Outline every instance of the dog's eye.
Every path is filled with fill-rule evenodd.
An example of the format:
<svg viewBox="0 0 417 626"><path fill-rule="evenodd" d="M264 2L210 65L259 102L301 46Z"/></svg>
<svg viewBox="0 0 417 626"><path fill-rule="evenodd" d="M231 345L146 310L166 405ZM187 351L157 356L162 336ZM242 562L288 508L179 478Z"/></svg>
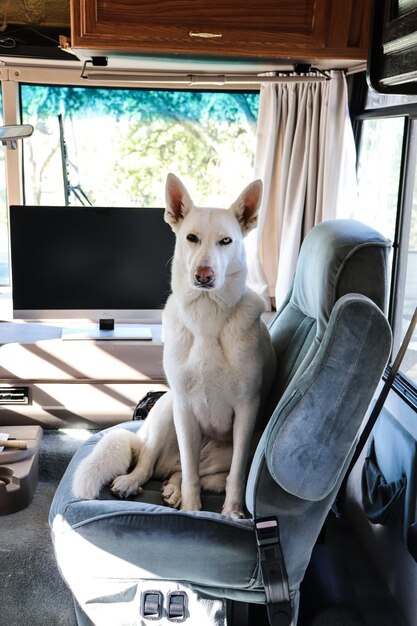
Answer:
<svg viewBox="0 0 417 626"><path fill-rule="evenodd" d="M228 237L225 237L219 241L219 245L224 246L228 245L232 243L232 238Z"/></svg>
<svg viewBox="0 0 417 626"><path fill-rule="evenodd" d="M198 238L195 234L191 233L186 236L186 238L187 240L192 243L198 243L199 239Z"/></svg>

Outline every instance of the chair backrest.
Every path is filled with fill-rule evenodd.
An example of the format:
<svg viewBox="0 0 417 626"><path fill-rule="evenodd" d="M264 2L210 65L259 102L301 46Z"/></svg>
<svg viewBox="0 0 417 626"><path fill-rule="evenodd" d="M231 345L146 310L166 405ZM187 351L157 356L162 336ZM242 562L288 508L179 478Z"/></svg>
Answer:
<svg viewBox="0 0 417 626"><path fill-rule="evenodd" d="M293 286L287 300L269 326L278 361L276 383L269 399L269 405L275 405L256 452L250 471L247 490L247 506L255 517L277 515L280 522L282 545L291 589L296 589L302 579L317 537L337 493L355 447L360 428L389 356L391 345L391 333L384 312L386 304L388 259L390 242L371 228L352 220L335 220L322 223L310 231L302 245Z"/></svg>
<svg viewBox="0 0 417 626"><path fill-rule="evenodd" d="M373 229L355 220L327 220L319 224L308 233L302 244L297 264L293 285L284 303L270 324L270 331L277 358L276 381L269 400L269 405L272 410L301 364L305 367L317 350L325 330L335 303L345 294L356 293L367 296L385 313L387 305L388 271L391 242Z"/></svg>

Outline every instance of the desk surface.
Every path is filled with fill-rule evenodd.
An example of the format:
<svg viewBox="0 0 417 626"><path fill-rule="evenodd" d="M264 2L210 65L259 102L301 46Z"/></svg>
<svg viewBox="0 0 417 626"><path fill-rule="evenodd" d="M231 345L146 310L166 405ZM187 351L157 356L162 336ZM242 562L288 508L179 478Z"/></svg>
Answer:
<svg viewBox="0 0 417 626"><path fill-rule="evenodd" d="M61 339L63 325L70 327L82 327L84 321L61 320L56 322L31 322L21 321L0 323L0 379L8 383L19 380L34 381L68 382L81 381L113 382L128 381L153 381L157 382L165 380L162 364L161 324L142 324L151 329L153 339L144 341L138 340L75 340L67 341Z"/></svg>
<svg viewBox="0 0 417 626"><path fill-rule="evenodd" d="M88 327L86 326L94 327L94 325L85 320L67 320L41 321L37 322L33 321L16 320L12 322L6 321L0 322L0 344L18 343L22 344L33 343L50 340L61 340L62 330L64 327L74 329ZM148 341L142 342L148 344L161 343L161 324L144 323L133 325L150 328L152 333L152 342ZM121 339L123 340L106 340L106 343L132 343L132 341L136 344L141 342L136 340ZM125 328L129 324L119 324ZM119 326L116 322L116 327Z"/></svg>

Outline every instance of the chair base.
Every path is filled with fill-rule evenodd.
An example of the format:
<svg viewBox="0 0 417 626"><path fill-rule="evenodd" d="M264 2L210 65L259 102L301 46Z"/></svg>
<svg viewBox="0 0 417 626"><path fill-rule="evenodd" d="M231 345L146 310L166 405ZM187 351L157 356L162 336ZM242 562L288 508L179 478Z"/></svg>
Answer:
<svg viewBox="0 0 417 626"><path fill-rule="evenodd" d="M111 603L108 596L100 597L82 604L74 597L75 610L78 626L104 626L110 623L114 626L122 626L127 623L137 626L150 626L156 623L160 626L169 626L180 623L203 626L230 626L234 625L245 626L249 623L241 620L245 613L240 609L235 612L235 616L239 616L239 621L229 621L228 616L233 614L225 599L213 598L187 587L171 581L149 581L138 581L128 589L119 594L119 598L113 597Z"/></svg>

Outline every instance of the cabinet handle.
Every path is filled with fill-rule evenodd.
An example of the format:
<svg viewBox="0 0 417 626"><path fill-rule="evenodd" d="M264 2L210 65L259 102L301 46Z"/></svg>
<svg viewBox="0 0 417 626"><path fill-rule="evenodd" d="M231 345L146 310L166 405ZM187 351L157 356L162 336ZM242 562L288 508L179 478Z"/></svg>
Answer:
<svg viewBox="0 0 417 626"><path fill-rule="evenodd" d="M223 34L219 33L203 32L198 32L190 31L189 34L190 37L205 38L205 39L216 38L221 38Z"/></svg>

